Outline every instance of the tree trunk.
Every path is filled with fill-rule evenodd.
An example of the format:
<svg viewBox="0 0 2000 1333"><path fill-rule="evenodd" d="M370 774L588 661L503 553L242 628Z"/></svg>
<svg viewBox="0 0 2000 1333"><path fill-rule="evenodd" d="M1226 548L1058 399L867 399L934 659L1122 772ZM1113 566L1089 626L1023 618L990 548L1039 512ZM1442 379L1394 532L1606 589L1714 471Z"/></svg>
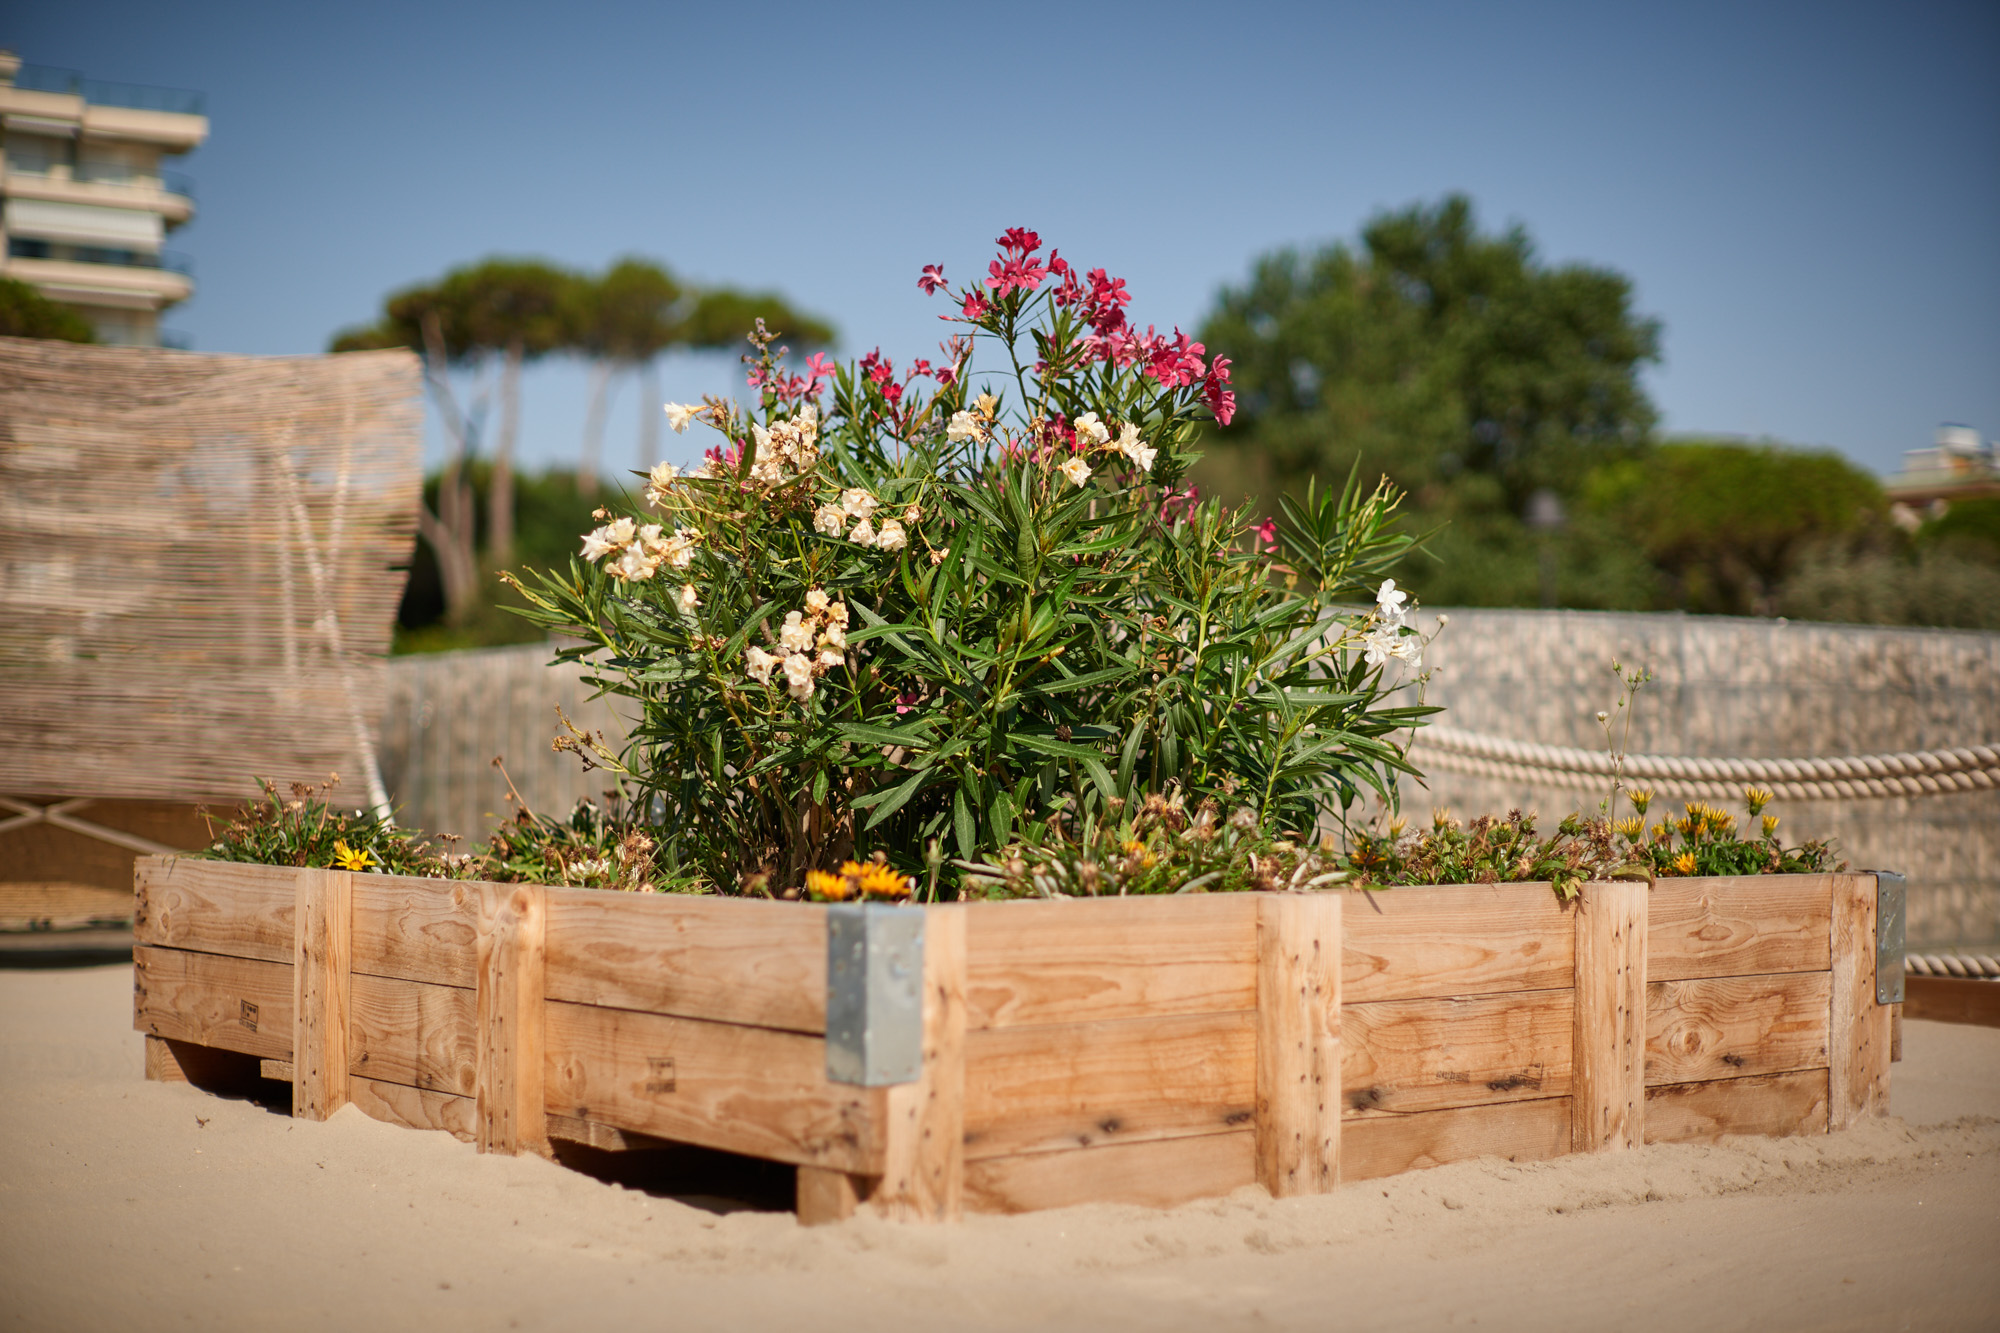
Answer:
<svg viewBox="0 0 2000 1333"><path fill-rule="evenodd" d="M462 470L471 452L469 427L457 404L448 379L448 364L437 316L426 314L422 325L425 342L425 373L433 397L438 405L454 449L440 477L437 514L433 515L419 500L418 531L430 543L438 563L448 623L461 624L477 597L477 571L474 543L474 504L469 483Z"/></svg>
<svg viewBox="0 0 2000 1333"><path fill-rule="evenodd" d="M583 436L577 482L578 493L586 498L593 498L597 491L605 421L613 370L612 362L605 359L597 359L592 362L590 392Z"/></svg>
<svg viewBox="0 0 2000 1333"><path fill-rule="evenodd" d="M639 464L641 471L649 472L659 460L659 429L665 407L660 395L656 358L648 358L639 365L639 409L640 413Z"/></svg>
<svg viewBox="0 0 2000 1333"><path fill-rule="evenodd" d="M488 559L495 567L503 567L511 563L514 534L514 495L512 465L519 425L520 377L525 348L517 337L506 348L502 380L501 429L495 452L489 492Z"/></svg>

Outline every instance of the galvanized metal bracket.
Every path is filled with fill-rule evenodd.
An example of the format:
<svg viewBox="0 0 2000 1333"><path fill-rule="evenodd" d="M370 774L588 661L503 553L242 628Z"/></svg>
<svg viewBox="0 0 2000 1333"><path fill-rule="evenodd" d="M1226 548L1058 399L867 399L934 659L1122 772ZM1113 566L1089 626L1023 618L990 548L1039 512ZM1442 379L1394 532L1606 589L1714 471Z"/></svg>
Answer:
<svg viewBox="0 0 2000 1333"><path fill-rule="evenodd" d="M833 904L828 910L826 1071L831 1082L873 1087L917 1081L922 1063L923 942L926 915L923 908L874 904Z"/></svg>
<svg viewBox="0 0 2000 1333"><path fill-rule="evenodd" d="M1877 872L1876 956L1875 960L1876 1002L1883 1005L1902 1003L1905 998L1906 884L1904 875L1893 872Z"/></svg>

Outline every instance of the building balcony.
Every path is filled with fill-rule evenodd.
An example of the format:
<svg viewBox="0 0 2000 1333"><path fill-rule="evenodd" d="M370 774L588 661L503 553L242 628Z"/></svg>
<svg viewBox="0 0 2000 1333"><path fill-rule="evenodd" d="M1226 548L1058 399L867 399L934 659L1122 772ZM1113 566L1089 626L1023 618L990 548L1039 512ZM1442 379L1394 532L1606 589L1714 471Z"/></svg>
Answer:
<svg viewBox="0 0 2000 1333"><path fill-rule="evenodd" d="M50 299L74 305L158 310L187 299L193 291L190 260L172 252L151 256L102 249L98 257L83 257L96 247L59 247L51 244L43 254L23 254L24 240L15 238L0 265L0 274L32 285ZM125 256L105 263L105 257L115 255ZM35 242L25 242L25 248L35 249Z"/></svg>
<svg viewBox="0 0 2000 1333"><path fill-rule="evenodd" d="M0 189L12 197L62 203L74 203L140 209L158 214L169 229L189 222L195 213L192 181L184 173L165 171L149 174L123 169L88 168L73 170L65 168L32 172L9 167L0 181Z"/></svg>
<svg viewBox="0 0 2000 1333"><path fill-rule="evenodd" d="M4 62L0 62L0 112L16 123L36 123L35 128L50 132L80 132L89 137L148 143L168 152L187 152L205 140L209 124L202 110L202 95L189 91L110 83L89 79L74 71L22 64L7 79Z"/></svg>

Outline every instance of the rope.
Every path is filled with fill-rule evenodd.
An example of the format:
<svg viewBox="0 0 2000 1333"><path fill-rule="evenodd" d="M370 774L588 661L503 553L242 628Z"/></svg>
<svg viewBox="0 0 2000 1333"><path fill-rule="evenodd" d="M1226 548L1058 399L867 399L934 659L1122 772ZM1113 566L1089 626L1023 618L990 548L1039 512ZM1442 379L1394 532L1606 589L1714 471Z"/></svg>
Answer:
<svg viewBox="0 0 2000 1333"><path fill-rule="evenodd" d="M2000 980L2000 958L1982 955L1928 954L1906 954L1905 966L1908 974L1920 976Z"/></svg>
<svg viewBox="0 0 2000 1333"><path fill-rule="evenodd" d="M1609 753L1523 742L1435 725L1420 729L1411 750L1423 752L1418 766L1510 782L1578 789L1600 788L1619 771L1626 782L1653 786L1664 793L1706 800L1734 800L1751 784L1767 788L1780 800L1845 800L1940 795L2000 788L2000 746L1979 746L1918 752L1815 759L1748 759L1628 754L1618 766Z"/></svg>

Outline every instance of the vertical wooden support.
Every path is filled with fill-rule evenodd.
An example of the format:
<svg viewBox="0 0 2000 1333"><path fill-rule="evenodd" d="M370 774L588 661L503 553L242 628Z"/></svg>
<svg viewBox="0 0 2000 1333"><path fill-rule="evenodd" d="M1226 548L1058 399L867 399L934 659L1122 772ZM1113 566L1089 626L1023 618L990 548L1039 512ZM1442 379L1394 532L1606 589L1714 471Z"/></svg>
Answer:
<svg viewBox="0 0 2000 1333"><path fill-rule="evenodd" d="M966 959L965 908L957 903L927 907L923 939L923 987L922 1070L918 1081L883 1088L884 1174L870 1196L874 1208L884 1216L913 1221L957 1220L963 1208L966 1045Z"/></svg>
<svg viewBox="0 0 2000 1333"><path fill-rule="evenodd" d="M1872 875L1832 875L1831 960L1832 967L1828 1130L1844 1129L1865 1117L1888 1113L1889 1068L1892 1042L1890 1007L1876 1003L1875 982L1876 883Z"/></svg>
<svg viewBox="0 0 2000 1333"><path fill-rule="evenodd" d="M836 1169L801 1165L797 1168L796 1209L798 1223L803 1226L821 1225L845 1220L854 1214L862 1197L860 1186L862 1179Z"/></svg>
<svg viewBox="0 0 2000 1333"><path fill-rule="evenodd" d="M1572 1151L1589 1152L1634 1148L1643 1144L1645 1107L1646 979L1648 884L1638 882L1585 883L1576 906Z"/></svg>
<svg viewBox="0 0 2000 1333"><path fill-rule="evenodd" d="M1256 1150L1258 1180L1277 1198L1331 1191L1338 1178L1341 1058L1341 895L1337 893L1279 893L1256 895L1257 925Z"/></svg>
<svg viewBox="0 0 2000 1333"><path fill-rule="evenodd" d="M482 884L476 938L476 1006L475 1145L480 1152L549 1154L544 1085L544 1024L546 895L543 886Z"/></svg>
<svg viewBox="0 0 2000 1333"><path fill-rule="evenodd" d="M294 977L293 1116L323 1121L349 1102L349 1009L352 923L351 874L347 871L304 869L296 871Z"/></svg>

